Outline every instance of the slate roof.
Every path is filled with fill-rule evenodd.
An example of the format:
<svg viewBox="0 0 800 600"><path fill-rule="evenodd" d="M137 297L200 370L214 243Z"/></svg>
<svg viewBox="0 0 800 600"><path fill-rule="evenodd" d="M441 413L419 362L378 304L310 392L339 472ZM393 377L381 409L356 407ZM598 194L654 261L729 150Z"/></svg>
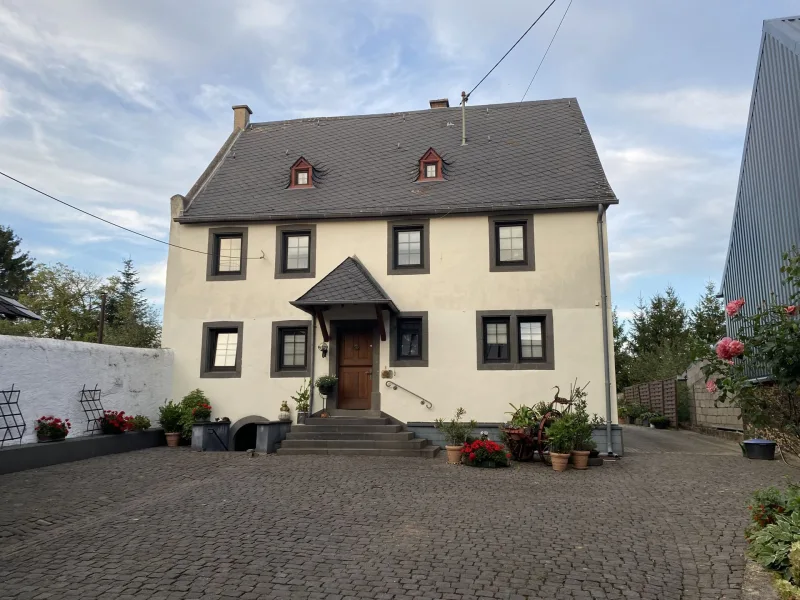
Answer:
<svg viewBox="0 0 800 600"><path fill-rule="evenodd" d="M477 212L582 206L618 202L607 180L576 98L467 107L467 145L461 146L461 107L433 109L412 112L254 123L230 141L230 147L191 190L179 222L195 222L341 218ZM445 159L445 181L416 182L419 158L431 147ZM288 189L291 165L302 155L314 166L315 188Z"/></svg>
<svg viewBox="0 0 800 600"><path fill-rule="evenodd" d="M356 256L347 258L306 292L306 293L291 304L297 307L308 307L339 304L384 304L389 306L391 311L399 312L392 300Z"/></svg>
<svg viewBox="0 0 800 600"><path fill-rule="evenodd" d="M0 315L5 317L14 319L19 317L37 320L41 320L41 317L28 309L20 303L13 299L4 295L0 295Z"/></svg>

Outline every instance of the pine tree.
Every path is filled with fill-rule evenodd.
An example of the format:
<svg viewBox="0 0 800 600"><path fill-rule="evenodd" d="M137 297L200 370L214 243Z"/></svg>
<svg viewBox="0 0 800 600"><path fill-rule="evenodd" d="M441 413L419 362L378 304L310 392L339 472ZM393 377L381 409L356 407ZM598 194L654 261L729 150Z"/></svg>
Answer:
<svg viewBox="0 0 800 600"><path fill-rule="evenodd" d="M659 293L652 297L647 306L640 297L633 319L631 335L631 345L635 354L641 354L655 350L665 343L673 344L688 341L689 331L689 316L685 307L672 286L668 286L663 294Z"/></svg>
<svg viewBox="0 0 800 600"><path fill-rule="evenodd" d="M714 344L726 333L724 308L722 301L716 296L716 284L712 281L707 281L704 291L690 315L690 323L694 334L698 341L705 346Z"/></svg>
<svg viewBox="0 0 800 600"><path fill-rule="evenodd" d="M0 225L0 293L5 293L16 299L29 283L34 272L34 259L30 257L28 253L21 252L19 248L21 239L15 235L11 228Z"/></svg>
<svg viewBox="0 0 800 600"><path fill-rule="evenodd" d="M135 347L157 347L160 343L161 328L156 310L149 304L144 296L145 289L139 288L140 280L131 258L123 261L123 267L118 276L111 277L106 287L107 298L105 343L115 345Z"/></svg>
<svg viewBox="0 0 800 600"><path fill-rule="evenodd" d="M614 341L615 368L617 392L621 391L630 384L630 377L629 373L631 358L628 348L629 342L627 333L625 331L624 326L620 323L616 305L612 312L612 321Z"/></svg>

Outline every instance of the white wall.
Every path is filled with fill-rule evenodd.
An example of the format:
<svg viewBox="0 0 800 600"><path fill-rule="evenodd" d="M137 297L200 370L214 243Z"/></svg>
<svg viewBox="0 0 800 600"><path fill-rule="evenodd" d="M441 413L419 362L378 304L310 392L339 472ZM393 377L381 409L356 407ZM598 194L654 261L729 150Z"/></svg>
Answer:
<svg viewBox="0 0 800 600"><path fill-rule="evenodd" d="M605 417L605 399L599 263L596 211L542 211L534 214L535 271L489 272L489 228L487 216L452 216L430 219L430 275L387 275L387 220L316 222L316 278L274 279L276 224L239 223L248 227L248 256L257 257L263 251L265 258L248 262L246 281L206 281L206 256L170 248L164 317L163 345L176 351L173 396L180 397L198 386L210 396L215 416L228 416L233 420L253 414L276 420L280 404L303 383L301 378L270 378L271 322L295 319L311 320L309 315L289 305L349 256L357 256L402 311L428 311L429 343L429 368L396 367L396 382L433 401L434 411L426 410L410 395L381 386L381 410L403 421L430 421L439 416L449 416L461 405L478 421L506 421L509 402L530 404L554 398L553 386L558 384L564 397L576 378L581 385L589 381L589 410ZM476 310L515 310L553 309L556 370L489 371L477 369ZM243 321L242 378L218 379L200 378L202 325L211 321ZM208 226L171 223L171 243L190 248L206 249L208 241ZM328 373L328 361L315 349L315 375ZM381 343L379 368L389 367L389 341ZM609 340L613 391L613 346L609 319ZM341 318L338 308L325 313L326 319ZM322 341L320 329L316 327L316 346ZM612 414L616 420L615 401L612 397ZM364 316L374 319L374 311L368 310Z"/></svg>
<svg viewBox="0 0 800 600"><path fill-rule="evenodd" d="M0 336L0 390L9 390L12 384L21 391L19 405L27 426L23 442L35 441L35 420L44 415L53 415L63 419L68 418L72 424L71 437L85 435L87 420L80 403L82 386L101 388L101 401L105 410L122 410L131 415L144 414L157 426L158 407L171 397L173 354L171 350L155 349L139 349L79 342L7 336Z"/></svg>

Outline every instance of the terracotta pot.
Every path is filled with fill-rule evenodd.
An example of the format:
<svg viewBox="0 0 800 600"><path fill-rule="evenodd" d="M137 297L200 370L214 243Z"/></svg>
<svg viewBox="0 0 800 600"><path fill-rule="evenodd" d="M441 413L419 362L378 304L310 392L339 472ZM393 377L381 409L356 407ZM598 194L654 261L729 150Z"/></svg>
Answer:
<svg viewBox="0 0 800 600"><path fill-rule="evenodd" d="M552 467L554 471L564 471L567 469L570 456L570 454L551 453L551 451L550 455Z"/></svg>
<svg viewBox="0 0 800 600"><path fill-rule="evenodd" d="M453 446L449 445L445 446L447 452L448 464L460 464L462 455L462 446L458 445Z"/></svg>
<svg viewBox="0 0 800 600"><path fill-rule="evenodd" d="M572 461L574 468L580 470L584 470L588 468L588 463L589 459L590 451L579 451L575 450L571 452L572 457Z"/></svg>
<svg viewBox="0 0 800 600"><path fill-rule="evenodd" d="M178 447L181 435L180 432L175 432L173 433L165 433L168 448L169 447Z"/></svg>

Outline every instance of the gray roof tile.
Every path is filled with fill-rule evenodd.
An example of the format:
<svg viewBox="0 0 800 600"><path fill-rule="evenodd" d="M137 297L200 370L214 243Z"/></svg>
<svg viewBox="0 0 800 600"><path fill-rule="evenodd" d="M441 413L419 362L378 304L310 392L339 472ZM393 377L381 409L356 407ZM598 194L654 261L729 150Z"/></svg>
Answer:
<svg viewBox="0 0 800 600"><path fill-rule="evenodd" d="M306 292L306 293L291 304L298 307L310 307L323 305L344 304L371 304L388 305L392 311L398 312L392 300L356 256L347 258Z"/></svg>
<svg viewBox="0 0 800 600"><path fill-rule="evenodd" d="M447 213L542 208L618 202L605 175L576 98L568 99L467 107L467 146L461 146L461 108L433 109L416 112L256 123L240 134L208 180L197 186L180 221L261 220ZM424 183L415 182L420 157L432 146L445 160L445 181ZM289 189L290 166L302 155L315 167L315 188Z"/></svg>

